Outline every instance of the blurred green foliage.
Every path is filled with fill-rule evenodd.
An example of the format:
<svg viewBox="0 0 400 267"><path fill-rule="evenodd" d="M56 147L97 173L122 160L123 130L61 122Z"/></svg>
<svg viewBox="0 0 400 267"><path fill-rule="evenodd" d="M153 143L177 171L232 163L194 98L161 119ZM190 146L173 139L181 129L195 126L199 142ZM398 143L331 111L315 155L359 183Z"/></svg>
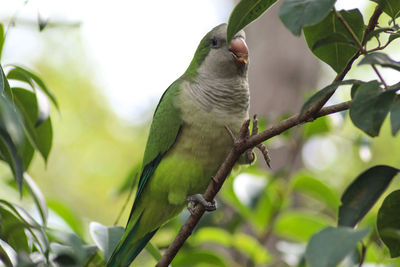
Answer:
<svg viewBox="0 0 400 267"><path fill-rule="evenodd" d="M0 85L3 93L0 97L0 156L3 161L0 166L0 258L5 265L34 266L104 266L104 261L111 253L123 230L120 226L110 226L119 218L120 212L134 189L147 135L148 125L133 125L120 120L111 110L96 77L95 65L87 55L79 30L65 30L46 35L45 52L31 69L2 63L5 70L0 76ZM359 85L352 92L352 98L359 100L349 108L358 115L350 117L347 112L317 119L302 126L301 131L290 130L282 134L281 145L293 148L287 165L279 170L266 170L256 165L233 171L218 197L219 207L216 212L204 216L188 241L172 262L172 266L348 266L367 264L374 266L399 266L399 255L398 190L400 183L396 176L400 163L396 151L400 151L398 128L398 105L391 106L392 102L399 104L396 85L385 89L391 91L391 101L378 101L385 87L378 81L366 83L358 79L345 83ZM294 23L299 15L296 4L329 13L327 18L336 19L337 14L332 9L333 1L303 1L285 0L280 13L282 21L294 34L299 34L302 27L308 26L304 31L311 50L316 50L315 55L340 72L357 50L351 37L342 26L340 36L324 28L340 22L312 16L311 11L302 13L302 24ZM189 214L186 210L163 227L152 240L153 244L137 258L133 266L154 266L161 251L170 244ZM236 32L262 14L274 1L250 1L242 0L229 20ZM399 27L393 20L390 26L365 39L374 44L374 39L385 35L389 43L398 41ZM360 11L342 12L356 29L356 36L361 39L364 28ZM303 112L322 98L335 91L339 84L334 83L319 91L305 102ZM363 62L398 69L398 63L389 58L373 57ZM398 17L399 9L390 9L386 4L396 0L377 1L386 13L394 19ZM46 99L60 109L49 112L41 103L36 90L42 91ZM336 51L331 55L332 47L341 47L346 53L339 63L333 59L342 55ZM29 89L11 86L7 80L22 81ZM130 211L127 207L117 223L123 226ZM0 23L0 56L4 42L4 27ZM269 125L267 118L260 118L262 131ZM295 158L302 158L304 164L300 168L295 163ZM362 90L372 84L374 95ZM325 37L318 35L320 31L337 35ZM373 100L374 105L365 102L364 94ZM127 84L127 90L135 90L135 84ZM388 16L383 14L382 23L388 24ZM58 57L48 56L49 51ZM363 120L369 115L373 120ZM345 100L350 99L349 91Z"/></svg>

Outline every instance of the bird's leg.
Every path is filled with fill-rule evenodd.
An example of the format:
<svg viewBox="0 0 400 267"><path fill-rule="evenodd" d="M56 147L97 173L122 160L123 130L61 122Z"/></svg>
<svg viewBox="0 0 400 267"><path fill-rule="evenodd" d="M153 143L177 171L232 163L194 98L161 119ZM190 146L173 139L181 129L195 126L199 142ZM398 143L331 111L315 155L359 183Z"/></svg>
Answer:
<svg viewBox="0 0 400 267"><path fill-rule="evenodd" d="M239 139L240 138L245 138L245 139L258 134L258 122L257 115L254 115L253 120L253 125L251 135L249 128L248 128L250 120L247 120L244 125L243 124L241 131ZM247 150L240 156L240 157L238 161L239 164L251 164L255 161L256 157L255 153L254 153L252 148ZM270 164L271 160L269 156L269 152L267 148L264 144L260 143L254 147L257 147L261 152L269 168L271 168ZM234 143L238 141L238 140L234 135L232 131L230 130L228 126L225 126L226 129L231 138Z"/></svg>
<svg viewBox="0 0 400 267"><path fill-rule="evenodd" d="M216 202L214 199L213 202L209 202L205 200L202 194L195 194L193 195L187 196L186 200L189 202L188 210L192 215L194 212L194 208L196 204L199 204L203 206L206 211L215 211L216 209Z"/></svg>
<svg viewBox="0 0 400 267"><path fill-rule="evenodd" d="M232 140L234 144L240 140L248 138L250 136L250 132L249 127L250 120L246 120L242 126L238 138L234 135L230 128L226 125L225 124L225 128ZM255 161L256 157L254 151L253 153L252 149L248 149L247 151L242 154L238 160L238 164L244 165L247 164L251 164Z"/></svg>

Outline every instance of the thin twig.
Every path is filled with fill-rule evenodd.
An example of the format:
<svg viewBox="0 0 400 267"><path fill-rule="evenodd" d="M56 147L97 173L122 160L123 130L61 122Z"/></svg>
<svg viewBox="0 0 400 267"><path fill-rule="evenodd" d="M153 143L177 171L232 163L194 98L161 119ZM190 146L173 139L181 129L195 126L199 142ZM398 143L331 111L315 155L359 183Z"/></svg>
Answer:
<svg viewBox="0 0 400 267"><path fill-rule="evenodd" d="M360 257L360 261L358 267L362 267L363 264L365 259L367 247L363 244L365 243L362 243L361 253Z"/></svg>
<svg viewBox="0 0 400 267"><path fill-rule="evenodd" d="M363 55L366 52L362 44L362 43L352 29L345 19L343 17L339 11L338 13L335 9L335 13L338 18L349 33L352 37L355 42L359 48L360 51Z"/></svg>
<svg viewBox="0 0 400 267"><path fill-rule="evenodd" d="M387 85L387 84L378 70L374 64L371 65L377 75L381 81L385 88L386 90L388 86Z"/></svg>
<svg viewBox="0 0 400 267"><path fill-rule="evenodd" d="M367 41L367 38L366 40L367 35L373 31L378 24L378 20L383 11L382 10L378 5L377 5L374 11L364 32L362 40L362 44L365 45Z"/></svg>
<svg viewBox="0 0 400 267"><path fill-rule="evenodd" d="M394 39L390 41L387 41L385 45L376 47L376 48L371 49L366 51L367 54L377 51L379 51L385 49Z"/></svg>

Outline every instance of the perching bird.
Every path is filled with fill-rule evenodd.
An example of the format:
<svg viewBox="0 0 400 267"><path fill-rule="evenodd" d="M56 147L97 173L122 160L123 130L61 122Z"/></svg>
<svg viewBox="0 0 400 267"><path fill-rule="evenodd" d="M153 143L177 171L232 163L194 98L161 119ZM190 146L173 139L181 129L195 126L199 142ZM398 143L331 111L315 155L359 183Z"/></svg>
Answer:
<svg viewBox="0 0 400 267"><path fill-rule="evenodd" d="M245 40L245 35L243 31L238 32L229 44L226 41L227 24L221 24L213 29L202 39L188 68L183 75L170 85L161 98L154 114L144 155L142 170L136 195L126 228L121 240L107 264L108 267L127 267L141 251L161 226L181 212L188 202L196 199L193 195L200 196L205 190L232 146L232 141L224 126L228 126L234 134L238 133L241 126L248 117L249 99L249 89L247 76L248 62L248 50ZM216 208L209 202L206 208L212 210Z"/></svg>

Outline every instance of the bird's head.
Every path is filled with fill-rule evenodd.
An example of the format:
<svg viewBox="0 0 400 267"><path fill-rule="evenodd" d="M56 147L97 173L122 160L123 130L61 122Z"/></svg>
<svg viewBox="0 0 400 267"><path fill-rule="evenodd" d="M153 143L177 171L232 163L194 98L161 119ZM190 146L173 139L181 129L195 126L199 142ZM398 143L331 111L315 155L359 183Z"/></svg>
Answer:
<svg viewBox="0 0 400 267"><path fill-rule="evenodd" d="M240 31L235 35L230 43L227 43L226 36L227 24L224 23L215 27L203 37L197 49L193 59L187 71L192 74L197 74L220 78L227 78L237 76L247 76L248 60L248 49L245 40L245 35L244 31Z"/></svg>

